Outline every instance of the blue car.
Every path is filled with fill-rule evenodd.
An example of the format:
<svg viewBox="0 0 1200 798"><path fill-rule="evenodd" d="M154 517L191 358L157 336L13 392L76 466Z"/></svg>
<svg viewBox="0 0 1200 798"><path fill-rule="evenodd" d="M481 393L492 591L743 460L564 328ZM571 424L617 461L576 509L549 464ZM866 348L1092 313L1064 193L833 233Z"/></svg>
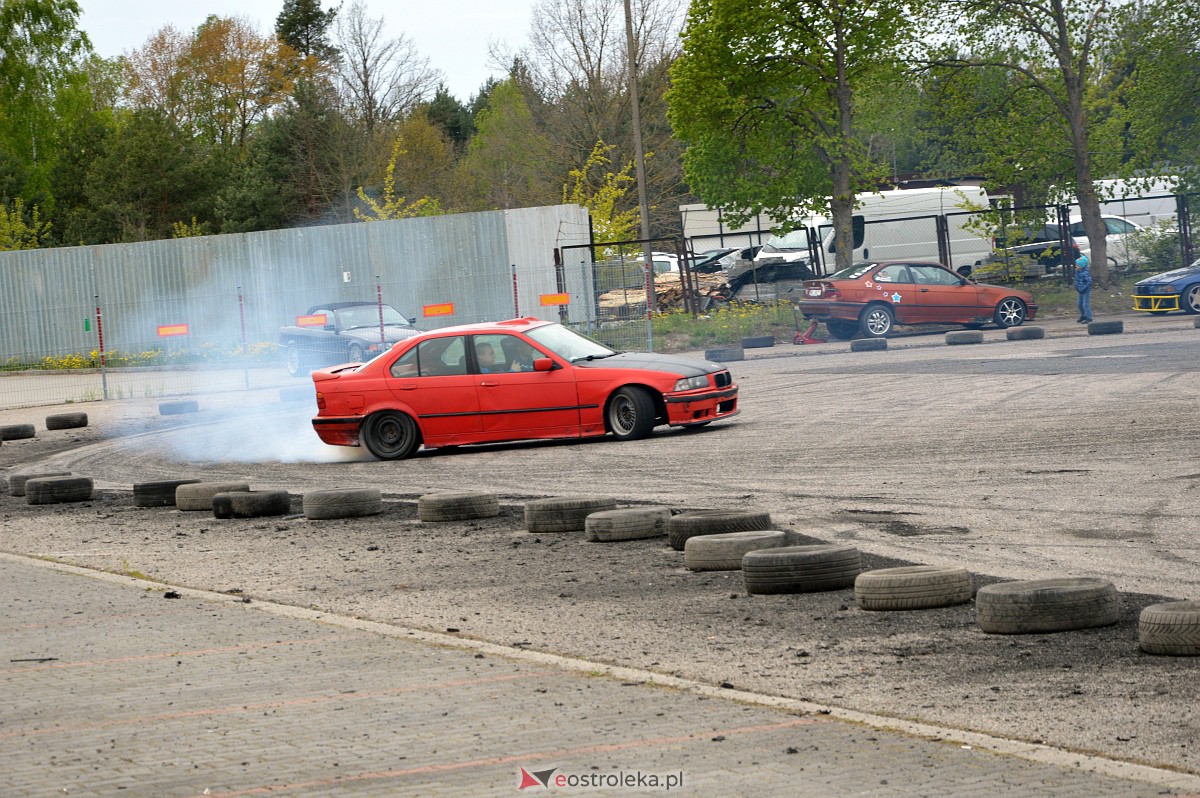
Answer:
<svg viewBox="0 0 1200 798"><path fill-rule="evenodd" d="M1157 315L1180 310L1190 314L1200 314L1200 258L1189 266L1158 274L1137 282L1134 288L1133 309Z"/></svg>

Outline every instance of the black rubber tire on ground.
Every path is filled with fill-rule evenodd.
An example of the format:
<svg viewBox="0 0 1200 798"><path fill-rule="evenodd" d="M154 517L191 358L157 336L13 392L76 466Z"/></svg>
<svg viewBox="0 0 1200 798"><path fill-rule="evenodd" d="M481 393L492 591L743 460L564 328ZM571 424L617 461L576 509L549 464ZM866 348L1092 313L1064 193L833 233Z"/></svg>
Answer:
<svg viewBox="0 0 1200 798"><path fill-rule="evenodd" d="M14 440L34 438L37 433L33 424L13 424L0 426L0 440Z"/></svg>
<svg viewBox="0 0 1200 798"><path fill-rule="evenodd" d="M721 534L746 531L771 530L772 526L769 513L764 511L750 511L707 509L680 512L672 516L666 524L670 547L677 551L683 551L689 538L702 535Z"/></svg>
<svg viewBox="0 0 1200 798"><path fill-rule="evenodd" d="M45 471L41 472L14 473L9 476L8 481L9 491L11 496L25 496L25 485L28 480L41 477L52 477L69 476L72 474L67 471Z"/></svg>
<svg viewBox="0 0 1200 798"><path fill-rule="evenodd" d="M532 533L582 531L586 529L586 517L592 513L616 509L616 500L608 497L569 496L530 500L525 504L524 511L526 529Z"/></svg>
<svg viewBox="0 0 1200 798"><path fill-rule="evenodd" d="M45 418L45 425L47 430L60 430L88 427L88 416L86 412L74 412L50 415Z"/></svg>
<svg viewBox="0 0 1200 798"><path fill-rule="evenodd" d="M959 331L953 331L945 333L945 345L951 345L983 344L984 336L982 331L974 330L963 330Z"/></svg>
<svg viewBox="0 0 1200 798"><path fill-rule="evenodd" d="M212 511L212 499L216 494L240 491L250 491L247 483L227 482L194 482L179 485L176 489L175 502L177 508L181 511Z"/></svg>
<svg viewBox="0 0 1200 798"><path fill-rule="evenodd" d="M828 591L852 587L861 570L861 556L856 547L838 544L815 544L762 549L748 553L743 557L742 571L745 588L749 594L772 594Z"/></svg>
<svg viewBox="0 0 1200 798"><path fill-rule="evenodd" d="M831 319L824 322L827 331L830 336L836 339L845 341L853 339L858 332L859 328L857 322L835 319Z"/></svg>
<svg viewBox="0 0 1200 798"><path fill-rule="evenodd" d="M290 511L291 499L289 492L280 490L256 491L243 491L223 492L214 494L211 501L212 512L216 518L226 519L233 518L251 518L288 515Z"/></svg>
<svg viewBox="0 0 1200 798"><path fill-rule="evenodd" d="M1095 321L1087 323L1087 331L1088 335L1095 335L1118 334L1123 333L1123 320L1108 320L1106 321Z"/></svg>
<svg viewBox="0 0 1200 798"><path fill-rule="evenodd" d="M1139 646L1143 652L1159 655L1182 656L1200 656L1200 601L1177 601L1151 605L1143 609L1139 616Z"/></svg>
<svg viewBox="0 0 1200 798"><path fill-rule="evenodd" d="M715 348L706 350L704 356L706 360L714 362L723 362L740 361L745 359L743 347L725 347L723 348Z"/></svg>
<svg viewBox="0 0 1200 798"><path fill-rule="evenodd" d="M495 493L464 491L450 491L423 495L419 497L417 506L418 518L425 522L445 522L496 517L501 512L498 497Z"/></svg>
<svg viewBox="0 0 1200 798"><path fill-rule="evenodd" d="M360 436L362 443L372 455L381 460L405 459L415 453L421 444L420 432L415 422L407 414L397 411L383 411L372 414L362 423Z"/></svg>
<svg viewBox="0 0 1200 798"><path fill-rule="evenodd" d="M1110 625L1117 622L1119 614L1118 595L1115 586L1107 580L1091 578L1061 578L1039 580L1000 582L980 588L976 595L976 620L982 631L993 634L1018 634L1066 631Z"/></svg>
<svg viewBox="0 0 1200 798"><path fill-rule="evenodd" d="M626 386L619 389L609 398L605 412L606 426L617 440L637 440L646 438L651 434L655 425L656 410L654 399L645 389L635 386Z"/></svg>
<svg viewBox="0 0 1200 798"><path fill-rule="evenodd" d="M1022 326L1027 317L1027 308L1023 300L1015 297L1007 297L999 302L995 308L993 320L997 326L1005 329Z"/></svg>
<svg viewBox="0 0 1200 798"><path fill-rule="evenodd" d="M965 603L971 599L973 592L971 575L965 568L916 565L873 570L860 573L854 583L856 602L861 609L872 611L901 610L915 610L949 606Z"/></svg>
<svg viewBox="0 0 1200 798"><path fill-rule="evenodd" d="M378 489L368 488L353 488L349 489L329 489L304 492L302 499L302 512L310 520L326 520L376 515L383 512L382 494Z"/></svg>
<svg viewBox="0 0 1200 798"><path fill-rule="evenodd" d="M659 506L648 506L591 512L585 519L585 540L592 542L611 542L662 537L666 535L668 521L671 516L671 508Z"/></svg>
<svg viewBox="0 0 1200 798"><path fill-rule="evenodd" d="M25 496L28 504L49 504L88 501L93 497L93 480L87 477L69 476L56 476L52 477L41 477L27 480L25 484Z"/></svg>
<svg viewBox="0 0 1200 798"><path fill-rule="evenodd" d="M750 348L760 348L773 347L775 343L774 337L770 335L758 336L743 337L741 340L741 346L743 349Z"/></svg>
<svg viewBox="0 0 1200 798"><path fill-rule="evenodd" d="M1010 328L1006 332L1006 338L1011 341L1016 340L1026 340L1043 339L1045 336L1045 329L1040 326L1023 326Z"/></svg>
<svg viewBox="0 0 1200 798"><path fill-rule="evenodd" d="M174 415L194 413L199 411L199 403L195 400L179 400L159 403L159 411L160 415Z"/></svg>
<svg viewBox="0 0 1200 798"><path fill-rule="evenodd" d="M876 302L865 307L861 312L859 318L859 331L866 338L885 338L893 331L895 322L894 312L890 306L885 304Z"/></svg>
<svg viewBox="0 0 1200 798"><path fill-rule="evenodd" d="M174 507L176 503L176 490L180 485L199 483L199 479L179 479L175 480L166 480L137 483L133 484L133 502L135 507Z"/></svg>
<svg viewBox="0 0 1200 798"><path fill-rule="evenodd" d="M887 338L861 338L850 341L852 352L887 350L888 346Z"/></svg>
<svg viewBox="0 0 1200 798"><path fill-rule="evenodd" d="M688 539L684 548L684 565L687 569L695 571L740 570L743 556L752 551L785 546L787 537L786 533L779 530L757 530L751 531L694 536Z"/></svg>

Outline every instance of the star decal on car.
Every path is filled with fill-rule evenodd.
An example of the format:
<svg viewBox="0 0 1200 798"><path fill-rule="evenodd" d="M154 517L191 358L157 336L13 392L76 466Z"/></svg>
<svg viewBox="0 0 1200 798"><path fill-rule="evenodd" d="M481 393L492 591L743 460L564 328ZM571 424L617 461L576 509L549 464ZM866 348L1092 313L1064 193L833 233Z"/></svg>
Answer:
<svg viewBox="0 0 1200 798"><path fill-rule="evenodd" d="M895 303L900 303L902 298L900 294L894 292L891 296L892 301Z"/></svg>

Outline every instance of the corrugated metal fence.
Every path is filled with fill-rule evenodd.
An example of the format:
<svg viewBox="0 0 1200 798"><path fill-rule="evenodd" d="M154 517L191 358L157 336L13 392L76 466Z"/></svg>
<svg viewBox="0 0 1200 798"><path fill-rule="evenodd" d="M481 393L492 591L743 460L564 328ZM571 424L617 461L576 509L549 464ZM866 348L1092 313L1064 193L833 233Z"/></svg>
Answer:
<svg viewBox="0 0 1200 798"><path fill-rule="evenodd" d="M525 315L565 321L586 330L594 319L594 280L589 263L556 264L556 249L589 243L590 225L586 209L575 205L536 208L139 243L0 253L0 294L4 299L0 338L0 408L129 396L154 396L187 393L215 381L187 370L162 371L162 365L214 363L237 372L231 388L247 387L283 373L276 347L279 330L316 303L338 300L374 300L379 296L424 329ZM75 370L49 375L47 371L98 361L102 333L107 374ZM572 298L568 305L542 305L542 296L566 293ZM155 378L148 380L138 366L156 366ZM28 366L42 366L35 376Z"/></svg>

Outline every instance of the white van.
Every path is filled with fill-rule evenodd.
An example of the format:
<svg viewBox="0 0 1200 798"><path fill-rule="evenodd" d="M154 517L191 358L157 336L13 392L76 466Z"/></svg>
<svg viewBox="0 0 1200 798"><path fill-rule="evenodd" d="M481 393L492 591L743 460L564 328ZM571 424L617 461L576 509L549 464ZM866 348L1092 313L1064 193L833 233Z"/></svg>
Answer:
<svg viewBox="0 0 1200 798"><path fill-rule="evenodd" d="M991 254L991 242L967 228L970 211L989 208L988 197L984 188L972 186L956 186L914 189L900 189L858 195L853 227L854 243L853 261L906 259L940 261L935 217L946 215L952 263L946 264L966 274L979 261ZM826 217L814 216L806 219L804 228L770 238L756 256L756 260L810 261L809 240L821 241L822 259L827 268L831 267L834 255L832 223Z"/></svg>

